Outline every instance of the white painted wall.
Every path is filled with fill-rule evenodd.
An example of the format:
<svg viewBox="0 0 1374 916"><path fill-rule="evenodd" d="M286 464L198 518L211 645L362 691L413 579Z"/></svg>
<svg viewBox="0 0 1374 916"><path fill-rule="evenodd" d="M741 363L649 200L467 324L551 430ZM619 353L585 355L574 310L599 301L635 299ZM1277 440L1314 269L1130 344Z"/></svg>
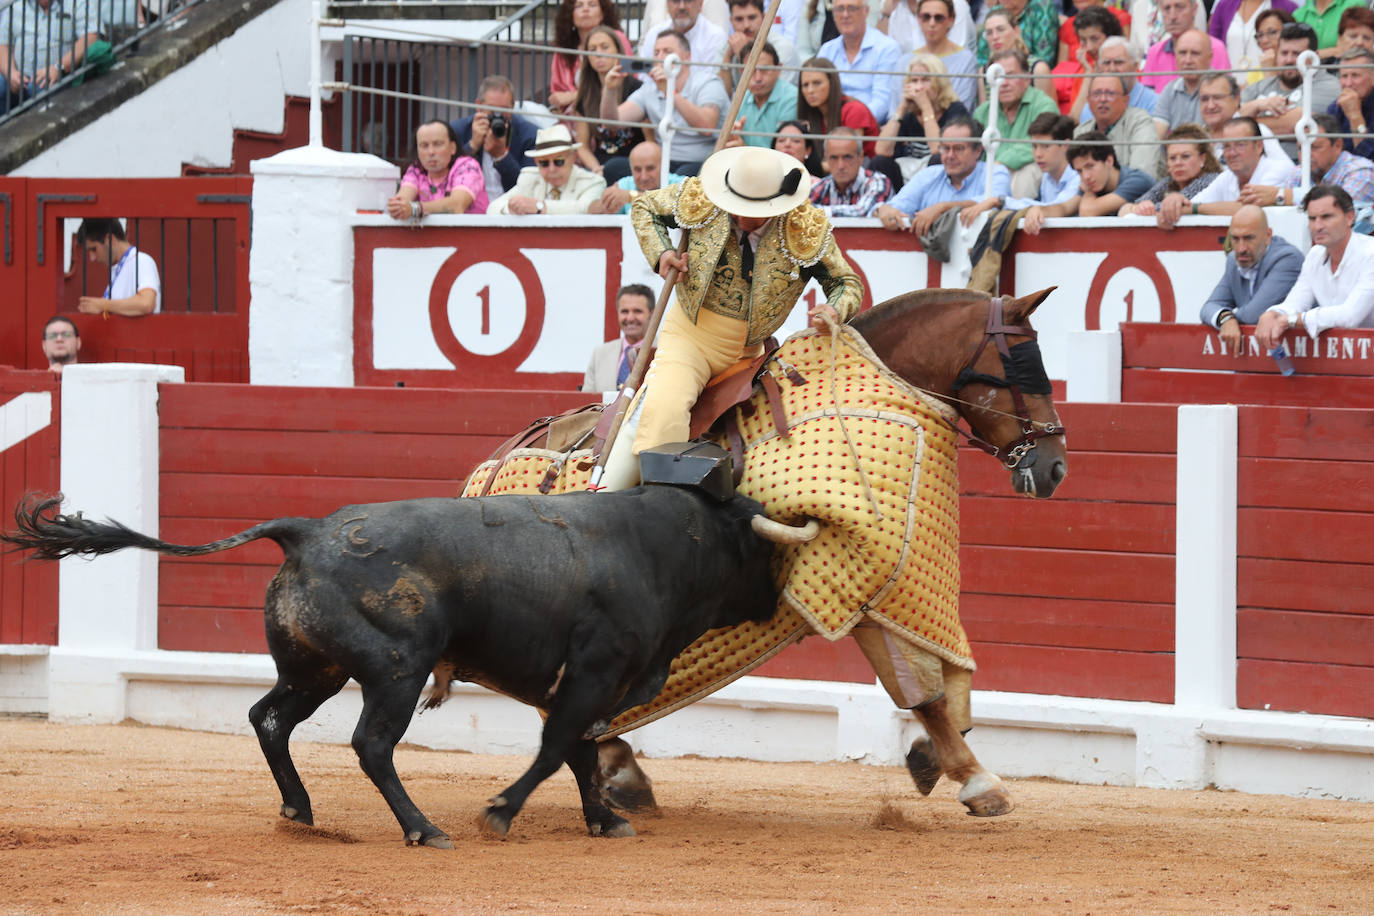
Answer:
<svg viewBox="0 0 1374 916"><path fill-rule="evenodd" d="M180 175L183 161L202 166L226 167L231 164L234 128L280 132L284 125L284 103L287 95L309 96L309 30L310 0L284 0L185 66L18 168L15 177L174 177Z"/></svg>

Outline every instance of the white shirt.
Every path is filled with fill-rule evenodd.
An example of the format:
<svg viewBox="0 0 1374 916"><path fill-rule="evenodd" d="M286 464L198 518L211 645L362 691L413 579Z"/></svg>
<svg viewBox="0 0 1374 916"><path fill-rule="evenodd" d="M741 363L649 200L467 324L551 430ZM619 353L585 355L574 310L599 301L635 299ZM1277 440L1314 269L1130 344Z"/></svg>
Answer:
<svg viewBox="0 0 1374 916"><path fill-rule="evenodd" d="M1282 163L1266 155L1261 157L1248 183L1254 185L1277 187L1285 187L1298 168L1284 157ZM1238 178L1232 170L1227 168L1205 188L1191 199L1196 204L1238 201L1241 189Z"/></svg>
<svg viewBox="0 0 1374 916"><path fill-rule="evenodd" d="M111 270L112 279L105 289L104 298L115 299L123 299L132 297L141 290L151 288L156 292L154 313L161 313L162 293L159 273L156 263L152 257L131 246L120 260Z"/></svg>
<svg viewBox="0 0 1374 916"><path fill-rule="evenodd" d="M706 61L711 62L721 60L727 41L727 34L725 30L717 26L703 15L698 15L695 25L685 34L690 47L690 56L693 61ZM646 31L640 47L639 56L643 58L652 58L655 40L662 33L672 28L671 19L666 19Z"/></svg>
<svg viewBox="0 0 1374 916"><path fill-rule="evenodd" d="M1292 322L1299 313L1304 315L1304 327L1314 340L1320 332L1335 327L1349 328L1374 327L1374 237L1352 232L1336 272L1331 271L1325 246L1313 246L1306 256L1298 279L1286 299L1269 310L1283 312Z"/></svg>

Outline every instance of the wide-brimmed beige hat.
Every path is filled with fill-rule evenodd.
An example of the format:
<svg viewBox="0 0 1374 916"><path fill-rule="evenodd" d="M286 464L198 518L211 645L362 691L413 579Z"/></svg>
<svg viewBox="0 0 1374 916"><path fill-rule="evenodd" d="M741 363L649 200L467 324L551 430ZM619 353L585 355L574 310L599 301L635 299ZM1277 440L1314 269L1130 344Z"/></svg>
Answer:
<svg viewBox="0 0 1374 916"><path fill-rule="evenodd" d="M733 215L749 217L773 217L786 212L807 201L813 181L802 163L788 154L764 147L742 146L717 151L703 163L699 175L705 193L710 201Z"/></svg>
<svg viewBox="0 0 1374 916"><path fill-rule="evenodd" d="M541 158L578 149L582 144L574 142L569 129L564 124L557 124L537 131L535 144L526 152L530 158Z"/></svg>

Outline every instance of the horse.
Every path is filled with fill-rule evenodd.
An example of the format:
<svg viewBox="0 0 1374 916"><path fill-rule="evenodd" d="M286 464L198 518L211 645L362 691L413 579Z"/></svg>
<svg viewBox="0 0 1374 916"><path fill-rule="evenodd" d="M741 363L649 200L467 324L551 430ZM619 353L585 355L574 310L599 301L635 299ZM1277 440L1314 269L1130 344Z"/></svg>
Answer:
<svg viewBox="0 0 1374 916"><path fill-rule="evenodd" d="M1036 498L1050 498L1067 474L1065 430L1056 411L1030 316L1053 291L1052 287L1020 298L991 297L979 292L951 289L920 290L896 297L859 314L847 326L859 334L884 366L911 386L951 408L969 426L968 440L1007 467L1014 492ZM911 708L927 733L913 742L904 759L919 791L927 796L943 775L962 783L959 799L975 816L994 816L1010 812L1013 802L999 778L981 766L963 738L960 727L943 695ZM597 783L607 803L631 812L655 806L650 779L637 764L630 746L617 736L600 741ZM538 447L541 443L526 433L518 444ZM575 429L565 440L574 443L582 438ZM579 432L589 434L593 416Z"/></svg>

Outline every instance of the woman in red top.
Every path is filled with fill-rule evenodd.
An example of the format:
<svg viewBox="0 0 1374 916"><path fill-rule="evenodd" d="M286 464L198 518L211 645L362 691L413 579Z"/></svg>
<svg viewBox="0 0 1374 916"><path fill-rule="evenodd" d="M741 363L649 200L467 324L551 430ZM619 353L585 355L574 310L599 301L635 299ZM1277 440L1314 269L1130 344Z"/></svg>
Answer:
<svg viewBox="0 0 1374 916"><path fill-rule="evenodd" d="M808 133L825 134L839 126L851 127L867 137L878 137L880 127L870 110L861 102L843 94L839 76L832 62L821 57L812 57L803 63L800 76L797 117L808 124ZM874 141L863 143L863 152L866 158L874 154Z"/></svg>
<svg viewBox="0 0 1374 916"><path fill-rule="evenodd" d="M1058 62L1074 61L1077 57L1079 39L1074 27L1074 20L1077 13L1089 7L1103 7L1116 18L1121 27L1120 35L1129 36L1131 24L1131 17L1129 13L1115 5L1107 6L1104 0L1071 0L1076 14L1065 17L1061 15L1059 34Z"/></svg>
<svg viewBox="0 0 1374 916"><path fill-rule="evenodd" d="M620 29L619 15L613 0L562 0L555 16L555 43L561 50L552 57L548 103L550 110L569 114L578 94L577 76L583 58L567 51L581 49L592 29L604 25L615 31L623 55L631 53L628 40Z"/></svg>

